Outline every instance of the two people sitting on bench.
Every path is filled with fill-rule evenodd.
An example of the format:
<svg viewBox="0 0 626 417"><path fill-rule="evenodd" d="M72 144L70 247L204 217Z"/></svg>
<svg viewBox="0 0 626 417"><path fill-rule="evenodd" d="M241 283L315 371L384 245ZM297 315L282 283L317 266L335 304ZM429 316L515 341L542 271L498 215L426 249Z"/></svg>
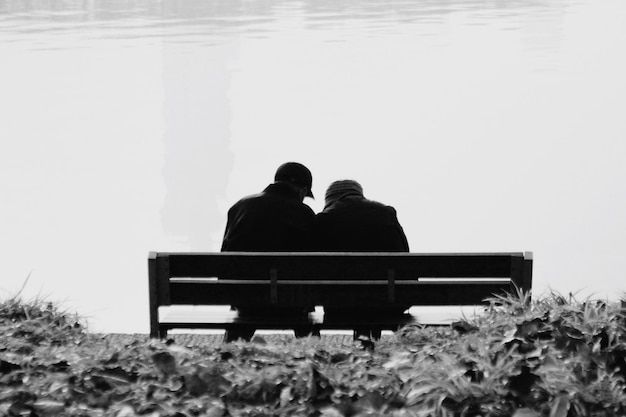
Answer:
<svg viewBox="0 0 626 417"><path fill-rule="evenodd" d="M287 162L277 169L273 183L266 187L261 193L244 197L229 209L227 223L221 251L295 252L300 251L346 251L409 252L408 243L403 230L398 221L394 208L365 198L360 184L352 180L335 181L326 192L324 210L316 216L312 209L303 202L305 197L312 197L312 175L309 169L297 162ZM242 316L276 315L305 316L314 309L314 305L293 309L263 308L247 306L234 306ZM253 326L241 327L236 330L227 329L224 341L231 341L241 338L249 340L256 330ZM328 306L325 310L325 318L331 319L356 313ZM296 337L320 334L310 326L294 327ZM358 334L380 337L380 329L355 329ZM366 314L374 316L384 314L401 314L406 308L401 311L368 310Z"/></svg>

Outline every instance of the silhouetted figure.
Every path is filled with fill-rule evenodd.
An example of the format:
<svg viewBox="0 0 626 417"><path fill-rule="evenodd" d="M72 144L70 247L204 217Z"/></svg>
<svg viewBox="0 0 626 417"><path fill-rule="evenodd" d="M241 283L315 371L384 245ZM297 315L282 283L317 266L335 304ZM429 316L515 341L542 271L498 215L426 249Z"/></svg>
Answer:
<svg viewBox="0 0 626 417"><path fill-rule="evenodd" d="M305 197L312 197L312 174L304 165L294 162L287 162L278 168L275 175L275 182L266 187L261 193L245 197L230 208L221 251L259 251L263 252L298 251L312 250L313 244L313 228L315 221L315 215L312 209L303 203ZM295 309L275 308L260 309L243 306L234 306L242 316L274 315L305 316L314 309L310 306ZM241 338L249 340L257 329L250 327L240 331L226 330L225 341L231 341ZM293 329L297 337L308 335L312 329L301 327Z"/></svg>
<svg viewBox="0 0 626 417"><path fill-rule="evenodd" d="M326 251L379 252L409 252L409 245L403 229L397 219L396 210L392 207L365 198L360 184L352 180L333 181L326 192L324 209L316 217L316 239L318 247Z"/></svg>
<svg viewBox="0 0 626 417"><path fill-rule="evenodd" d="M364 198L362 186L358 182L351 180L342 180L333 182L326 191L324 209L316 217L315 235L316 249L321 251L342 252L409 252L409 245L404 232L397 218L396 211L393 207ZM359 311L355 311L325 306L325 320L331 320L342 316L370 314L374 317L384 315L400 315L409 307L394 309L373 309L369 307ZM356 329L357 335L371 336L375 338L380 338L380 329Z"/></svg>

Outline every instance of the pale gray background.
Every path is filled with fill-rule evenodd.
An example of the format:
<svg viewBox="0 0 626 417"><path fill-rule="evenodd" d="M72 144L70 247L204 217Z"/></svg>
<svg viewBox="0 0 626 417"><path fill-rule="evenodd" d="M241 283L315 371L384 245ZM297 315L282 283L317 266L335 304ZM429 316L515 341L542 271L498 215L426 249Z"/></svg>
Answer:
<svg viewBox="0 0 626 417"><path fill-rule="evenodd" d="M243 195L258 192L270 182L277 166L288 159L303 162L313 170L316 199L307 201L317 212L322 208L324 190L333 180L351 178L361 182L367 196L395 206L414 252L534 251L536 295L549 289L616 299L623 290L623 254L626 250L626 168L622 160L626 152L626 3L620 0L418 1L278 0L256 1L14 1L0 0L0 203L1 297L14 295L31 274L23 295L44 295L89 318L92 328L99 331L148 332L146 258L149 251L218 251L228 207Z"/></svg>

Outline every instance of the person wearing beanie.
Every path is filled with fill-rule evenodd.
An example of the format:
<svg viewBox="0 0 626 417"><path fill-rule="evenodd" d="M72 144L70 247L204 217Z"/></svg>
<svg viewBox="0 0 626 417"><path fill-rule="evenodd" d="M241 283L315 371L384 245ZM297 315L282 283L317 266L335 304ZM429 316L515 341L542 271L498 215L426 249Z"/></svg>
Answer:
<svg viewBox="0 0 626 417"><path fill-rule="evenodd" d="M305 197L313 198L312 187L312 176L309 169L297 162L286 162L277 169L273 183L268 185L262 192L242 198L228 210L227 222L221 248L221 252L236 251L260 252L303 251L311 250L313 246L313 229L315 221L315 214L309 206L303 203ZM289 310L265 309L261 311L244 306L233 306L242 315L276 314L305 315L313 308L309 306ZM249 340L256 329L250 328L240 331L226 330L225 341L232 341L241 338ZM296 336L304 336L310 333L309 329L294 329Z"/></svg>
<svg viewBox="0 0 626 417"><path fill-rule="evenodd" d="M393 207L364 198L362 186L355 180L340 180L332 183L328 188L325 195L325 208L316 216L315 235L316 250L335 252L409 252L409 246L405 233L398 220L396 211ZM363 316L362 310L356 312L338 308L325 307L325 320L331 320L343 316L349 316L355 314ZM409 306L390 309L368 309L366 314L370 314L374 317L384 315L401 315ZM356 329L356 336L365 336L380 339L381 330L374 328Z"/></svg>
<svg viewBox="0 0 626 417"><path fill-rule="evenodd" d="M397 218L396 210L392 207L375 201L369 200L364 197L362 186L355 180L340 180L332 183L328 188L325 195L325 208L316 217L315 233L316 249L324 251L373 252L409 252L409 245L404 231Z"/></svg>

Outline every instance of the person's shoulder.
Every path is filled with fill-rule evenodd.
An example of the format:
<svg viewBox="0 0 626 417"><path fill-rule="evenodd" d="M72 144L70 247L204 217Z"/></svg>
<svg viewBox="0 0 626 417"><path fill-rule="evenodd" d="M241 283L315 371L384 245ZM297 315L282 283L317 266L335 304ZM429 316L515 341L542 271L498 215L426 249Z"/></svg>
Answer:
<svg viewBox="0 0 626 417"><path fill-rule="evenodd" d="M395 207L376 201L369 200L370 202L370 206L377 215L383 218L387 218L388 221L397 222L398 220L397 212Z"/></svg>
<svg viewBox="0 0 626 417"><path fill-rule="evenodd" d="M364 200L368 203L365 204L371 205L369 206L377 208L382 211L385 211L396 214L396 211L394 207L374 200Z"/></svg>
<svg viewBox="0 0 626 417"><path fill-rule="evenodd" d="M257 194L253 194L245 196L241 198L231 206L230 210L236 210L246 206L258 200L263 197L263 193L255 193Z"/></svg>
<svg viewBox="0 0 626 417"><path fill-rule="evenodd" d="M245 196L240 199L239 202L245 202L253 200L257 200L266 197L266 194L263 192L259 192L261 193L257 193Z"/></svg>
<svg viewBox="0 0 626 417"><path fill-rule="evenodd" d="M308 216L315 219L316 215L313 209L308 205L304 203L302 203L303 208L303 212L306 212L307 216Z"/></svg>

